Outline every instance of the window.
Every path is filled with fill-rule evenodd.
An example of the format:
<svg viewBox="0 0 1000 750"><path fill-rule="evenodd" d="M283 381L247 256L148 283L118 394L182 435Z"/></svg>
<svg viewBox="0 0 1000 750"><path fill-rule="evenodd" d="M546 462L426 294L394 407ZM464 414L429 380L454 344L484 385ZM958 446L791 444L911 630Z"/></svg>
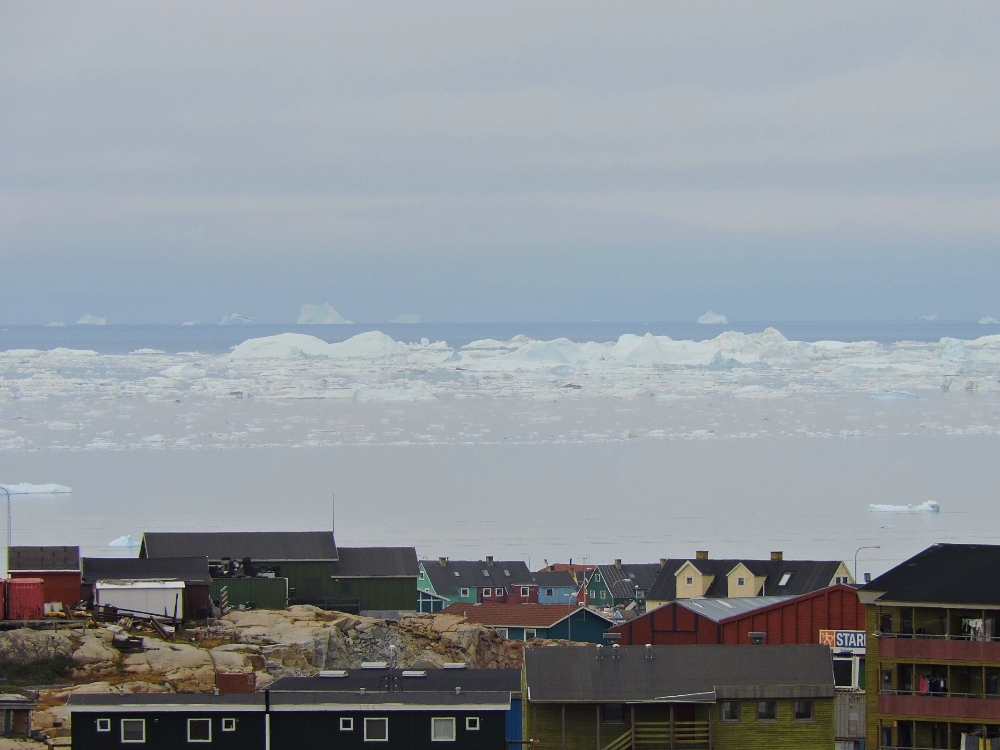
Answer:
<svg viewBox="0 0 1000 750"><path fill-rule="evenodd" d="M694 584L694 580L693 576L687 576L685 579L685 585L689 586L693 586Z"/></svg>
<svg viewBox="0 0 1000 750"><path fill-rule="evenodd" d="M506 639L509 637L508 634L508 629L504 627L502 628L497 628L496 630L498 634L502 638Z"/></svg>
<svg viewBox="0 0 1000 750"><path fill-rule="evenodd" d="M456 570L454 573L455 577L460 577L460 572Z"/></svg>
<svg viewBox="0 0 1000 750"><path fill-rule="evenodd" d="M510 577L511 575L509 570L508 569L504 569L504 574L506 577Z"/></svg>
<svg viewBox="0 0 1000 750"><path fill-rule="evenodd" d="M722 701L720 704L720 717L721 721L739 721L740 717L740 703L737 701Z"/></svg>
<svg viewBox="0 0 1000 750"><path fill-rule="evenodd" d="M354 731L354 722L353 717L340 717L340 731Z"/></svg>
<svg viewBox="0 0 1000 750"><path fill-rule="evenodd" d="M479 731L480 727L480 721L479 717L466 717L466 731Z"/></svg>
<svg viewBox="0 0 1000 750"><path fill-rule="evenodd" d="M603 721L607 723L624 723L625 719L625 704L605 704L603 707Z"/></svg>
<svg viewBox="0 0 1000 750"><path fill-rule="evenodd" d="M600 582L601 581L601 577L600 573L595 573L593 578L596 582Z"/></svg>
<svg viewBox="0 0 1000 750"><path fill-rule="evenodd" d="M456 722L454 717L432 717L432 726L431 741L436 742L455 741L456 737Z"/></svg>
<svg viewBox="0 0 1000 750"><path fill-rule="evenodd" d="M737 580L737 586L742 587L746 585L746 581L745 577L738 577Z"/></svg>
<svg viewBox="0 0 1000 750"><path fill-rule="evenodd" d="M469 588L460 588L460 596L463 597L469 597L470 593L470 592Z"/></svg>
<svg viewBox="0 0 1000 750"><path fill-rule="evenodd" d="M812 701L806 700L796 700L793 705L793 719L801 721L812 720L813 716L813 706Z"/></svg>
<svg viewBox="0 0 1000 750"><path fill-rule="evenodd" d="M551 588L547 588L546 591L546 596L548 597L552 597L553 595L553 589Z"/></svg>
<svg viewBox="0 0 1000 750"><path fill-rule="evenodd" d="M187 722L187 742L192 743L211 742L212 738L212 724L210 718L190 718Z"/></svg>
<svg viewBox="0 0 1000 750"><path fill-rule="evenodd" d="M488 597L492 596L492 589L490 588L484 588L483 591L483 595L484 597Z"/></svg>
<svg viewBox="0 0 1000 750"><path fill-rule="evenodd" d="M111 732L111 722L110 718L102 718L96 720L96 732Z"/></svg>
<svg viewBox="0 0 1000 750"><path fill-rule="evenodd" d="M530 589L531 588L522 586L521 588L520 586L520 595L523 597L528 597L530 594Z"/></svg>
<svg viewBox="0 0 1000 750"><path fill-rule="evenodd" d="M601 590L600 593L600 599L604 600L606 598L606 594L605 590Z"/></svg>
<svg viewBox="0 0 1000 750"><path fill-rule="evenodd" d="M236 732L236 718L223 718L222 721L222 728L221 726L223 732Z"/></svg>
<svg viewBox="0 0 1000 750"><path fill-rule="evenodd" d="M530 628L526 628L524 631L524 640L526 641L531 640L537 637L536 634L536 629Z"/></svg>
<svg viewBox="0 0 1000 750"><path fill-rule="evenodd" d="M834 679L835 687L848 688L853 687L853 659L840 659L834 658L833 663Z"/></svg>
<svg viewBox="0 0 1000 750"><path fill-rule="evenodd" d="M145 743L145 719L122 719L121 724L121 743Z"/></svg>
<svg viewBox="0 0 1000 750"><path fill-rule="evenodd" d="M789 572L785 572L781 577L778 584L780 586L786 586L788 583L792 575L793 574Z"/></svg>
<svg viewBox="0 0 1000 750"><path fill-rule="evenodd" d="M842 584L847 585L849 582L847 577L845 576L838 576L836 577L835 578L835 583L838 584Z"/></svg>
<svg viewBox="0 0 1000 750"><path fill-rule="evenodd" d="M422 568L419 572L418 576L419 580L425 580L425 572Z"/></svg>
<svg viewBox="0 0 1000 750"><path fill-rule="evenodd" d="M760 721L772 721L776 720L776 709L777 703L773 700L757 701L757 719Z"/></svg>
<svg viewBox="0 0 1000 750"><path fill-rule="evenodd" d="M377 718L364 718L364 740L370 742L388 742L388 717L381 717Z"/></svg>

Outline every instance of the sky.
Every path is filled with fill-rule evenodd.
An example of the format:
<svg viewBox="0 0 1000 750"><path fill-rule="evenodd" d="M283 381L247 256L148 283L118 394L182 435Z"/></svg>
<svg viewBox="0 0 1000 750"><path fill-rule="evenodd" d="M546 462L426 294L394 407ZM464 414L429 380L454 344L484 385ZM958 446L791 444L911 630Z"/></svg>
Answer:
<svg viewBox="0 0 1000 750"><path fill-rule="evenodd" d="M410 313L427 322L692 320L710 308L735 320L880 320L1000 318L1000 6L994 2L627 2L267 2L35 3L0 0L0 323L73 322L86 311L114 323L215 322L234 311L267 322L294 322L302 304L330 303L347 319L376 322Z"/></svg>

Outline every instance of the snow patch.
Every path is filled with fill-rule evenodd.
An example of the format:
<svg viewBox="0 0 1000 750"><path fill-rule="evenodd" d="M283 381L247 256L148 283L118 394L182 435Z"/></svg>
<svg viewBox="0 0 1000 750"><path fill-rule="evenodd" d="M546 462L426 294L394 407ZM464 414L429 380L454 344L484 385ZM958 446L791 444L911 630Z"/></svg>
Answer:
<svg viewBox="0 0 1000 750"><path fill-rule="evenodd" d="M939 317L935 314L931 314L927 315L919 316L919 320L929 322L936 321Z"/></svg>
<svg viewBox="0 0 1000 750"><path fill-rule="evenodd" d="M700 324L721 325L728 324L728 320L726 316L722 314L717 314L711 311L709 311L698 317L697 322Z"/></svg>
<svg viewBox="0 0 1000 750"><path fill-rule="evenodd" d="M329 324L353 324L354 321L343 318L339 312L328 303L324 303L319 305L305 304L301 305L300 314L296 321L298 325Z"/></svg>
<svg viewBox="0 0 1000 750"><path fill-rule="evenodd" d="M877 400L912 400L919 399L919 396L905 391L887 391L889 392L872 393L870 397Z"/></svg>

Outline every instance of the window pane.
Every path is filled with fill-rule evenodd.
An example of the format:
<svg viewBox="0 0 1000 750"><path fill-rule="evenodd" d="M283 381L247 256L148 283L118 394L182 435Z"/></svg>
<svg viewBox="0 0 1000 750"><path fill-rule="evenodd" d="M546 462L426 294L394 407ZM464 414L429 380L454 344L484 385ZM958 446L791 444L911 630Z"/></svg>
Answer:
<svg viewBox="0 0 1000 750"><path fill-rule="evenodd" d="M793 715L795 719L803 720L812 718L812 701L794 701L794 710Z"/></svg>
<svg viewBox="0 0 1000 750"><path fill-rule="evenodd" d="M721 705L721 719L724 721L735 721L739 720L739 703L735 701L723 701Z"/></svg>
<svg viewBox="0 0 1000 750"><path fill-rule="evenodd" d="M852 687L853 679L853 660L849 659L833 659L833 665L835 687Z"/></svg>
<svg viewBox="0 0 1000 750"><path fill-rule="evenodd" d="M432 718L432 740L437 741L453 741L455 738L455 718Z"/></svg>
<svg viewBox="0 0 1000 750"><path fill-rule="evenodd" d="M121 725L121 734L123 742L144 742L145 738L144 727L144 720L140 719L123 719Z"/></svg>
<svg viewBox="0 0 1000 750"><path fill-rule="evenodd" d="M776 701L759 701L757 705L757 718L763 720L772 720L776 719Z"/></svg>
<svg viewBox="0 0 1000 750"><path fill-rule="evenodd" d="M373 740L378 741L388 741L388 733L387 718L365 718L365 739L369 741Z"/></svg>
<svg viewBox="0 0 1000 750"><path fill-rule="evenodd" d="M188 741L211 741L211 719L188 719Z"/></svg>

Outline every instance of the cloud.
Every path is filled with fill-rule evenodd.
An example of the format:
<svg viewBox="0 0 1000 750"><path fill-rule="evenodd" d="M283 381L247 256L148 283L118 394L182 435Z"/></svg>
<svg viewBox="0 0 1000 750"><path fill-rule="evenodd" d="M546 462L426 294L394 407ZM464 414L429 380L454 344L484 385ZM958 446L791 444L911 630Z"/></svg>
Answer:
<svg viewBox="0 0 1000 750"><path fill-rule="evenodd" d="M353 324L353 320L348 320L342 317L341 314L328 303L324 303L319 305L309 304L302 304L300 314L297 320L297 324L301 325L316 324Z"/></svg>
<svg viewBox="0 0 1000 750"><path fill-rule="evenodd" d="M420 323L420 315L413 313L404 313L388 321L389 323L398 324L416 324Z"/></svg>

